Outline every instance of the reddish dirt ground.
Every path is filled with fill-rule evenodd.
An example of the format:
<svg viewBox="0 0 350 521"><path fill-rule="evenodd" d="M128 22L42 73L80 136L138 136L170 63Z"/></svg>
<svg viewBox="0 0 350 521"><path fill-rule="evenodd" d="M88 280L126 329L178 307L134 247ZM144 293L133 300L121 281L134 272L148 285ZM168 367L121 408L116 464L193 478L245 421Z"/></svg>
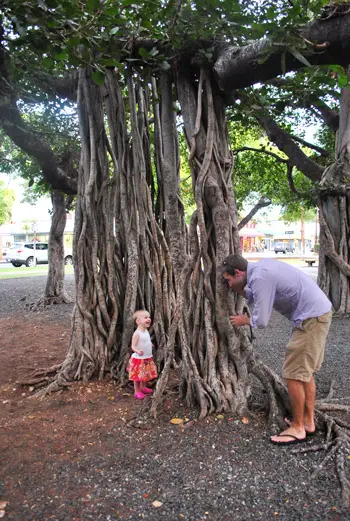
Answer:
<svg viewBox="0 0 350 521"><path fill-rule="evenodd" d="M130 399L130 393L117 391L113 382L107 381L73 385L69 390L40 399L33 397L32 387L24 387L17 383L29 380L33 371L60 363L65 356L69 335L69 324L53 323L33 314L33 317L18 316L0 319L0 336L2 340L2 347L0 353L0 394L1 432L0 436L2 489L6 494L0 493L0 502L6 502L2 509L5 513L0 516L6 516L17 510L19 503L30 510L35 502L31 488L22 487L22 483L29 482L34 474L36 489L41 489L40 479L44 486L50 478L50 460L55 457L55 462L66 462L84 453L94 452L100 441L100 435L120 424L124 424L134 414ZM53 490L53 510L59 507L59 499ZM82 489L79 493L83 496L89 492ZM77 495L76 488L73 495Z"/></svg>
<svg viewBox="0 0 350 521"><path fill-rule="evenodd" d="M323 459L322 454L297 455L287 448L275 448L269 444L265 413L254 414L246 421L228 414L215 415L197 422L195 412L187 410L171 392L156 423L132 429L127 424L144 406L132 398L132 388L120 392L112 381L76 383L67 390L38 400L30 389L17 383L30 380L33 371L53 366L63 360L67 349L70 329L70 313L54 308L49 313L19 312L3 305L8 315L0 317L0 412L1 418L0 441L0 516L9 521L115 521L119 520L172 521L324 521L350 521L350 511L341 506L339 485L332 462L316 481L312 479L312 472ZM335 322L329 341L331 347L323 378L325 393L332 375L337 374L338 385L344 384L337 393L342 397L348 388L348 321ZM261 345L268 354L280 358L283 344L274 330L284 337L283 323L277 321ZM173 416L192 419L184 425L173 425L168 422ZM308 446L323 441L322 433L307 442Z"/></svg>

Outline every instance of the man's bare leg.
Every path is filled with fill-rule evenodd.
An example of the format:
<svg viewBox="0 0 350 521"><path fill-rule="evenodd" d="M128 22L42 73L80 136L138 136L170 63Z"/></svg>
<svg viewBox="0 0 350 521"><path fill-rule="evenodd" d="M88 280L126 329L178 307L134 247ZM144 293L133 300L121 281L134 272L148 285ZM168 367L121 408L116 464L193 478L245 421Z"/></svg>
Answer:
<svg viewBox="0 0 350 521"><path fill-rule="evenodd" d="M297 380L287 379L287 386L293 414L293 419L289 428L282 432L283 436L277 435L271 437L271 441L278 442L282 444L293 440L293 438L288 438L287 435L289 434L299 439L303 439L306 437L306 433L304 423L304 415L306 403L306 396L304 382ZM313 398L310 398L309 406ZM313 392L309 392L310 396Z"/></svg>
<svg viewBox="0 0 350 521"><path fill-rule="evenodd" d="M311 433L315 431L314 412L315 406L316 386L314 377L312 375L310 382L304 382L305 400L304 422L304 426L306 431Z"/></svg>

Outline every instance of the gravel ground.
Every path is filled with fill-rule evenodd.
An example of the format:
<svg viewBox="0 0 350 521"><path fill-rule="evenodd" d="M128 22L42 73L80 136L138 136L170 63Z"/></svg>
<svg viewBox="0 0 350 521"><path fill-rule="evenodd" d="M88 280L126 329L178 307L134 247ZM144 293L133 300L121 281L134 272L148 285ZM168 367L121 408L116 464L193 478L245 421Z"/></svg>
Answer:
<svg viewBox="0 0 350 521"><path fill-rule="evenodd" d="M132 429L119 420L91 433L99 437L87 453L81 452L63 461L51 456L48 447L42 456L47 463L46 478L36 480L32 470L24 467L20 479L24 495L33 495L31 508L26 502L7 512L6 518L15 521L44 521L51 519L58 521L115 521L119 519L158 521L164 520L209 521L249 521L253 520L316 521L350 521L350 511L341 507L339 486L332 461L316 480L311 480L311 472L323 459L322 453L293 454L291 448L275 447L269 443L264 414L252 414L246 424L242 419L225 414L223 418L212 417L197 422L194 415L175 399L171 411L165 411L151 429ZM45 277L0 280L0 321L11 315L35 316L58 323L69 323L72 306L53 306L41 314L28 311L27 305L38 300L44 288ZM349 391L350 352L349 347L350 318L340 320L335 317L331 327L324 366L317 376L318 397L325 396L334 378L336 397L346 396ZM275 313L267 329L257 333L256 348L263 360L280 374L285 345L290 331L290 323ZM186 416L192 420L183 427L169 424L169 419L174 415L181 417ZM73 295L74 289L73 275L67 278L67 288ZM306 443L310 446L323 439L320 433ZM0 501L9 492L0 482ZM161 507L153 506L154 501L160 501ZM129 399L128 404L135 408L134 402ZM80 405L79 414L86 414ZM94 415L103 415L100 408ZM74 415L70 424L74 425Z"/></svg>

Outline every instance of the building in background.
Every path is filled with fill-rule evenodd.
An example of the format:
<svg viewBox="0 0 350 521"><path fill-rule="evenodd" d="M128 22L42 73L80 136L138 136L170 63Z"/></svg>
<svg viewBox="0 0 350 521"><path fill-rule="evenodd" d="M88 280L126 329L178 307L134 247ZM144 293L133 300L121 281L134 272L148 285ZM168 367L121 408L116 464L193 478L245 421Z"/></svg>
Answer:
<svg viewBox="0 0 350 521"><path fill-rule="evenodd" d="M288 250L294 250L296 254L301 255L307 254L314 246L317 239L317 222L304 222L288 223L278 220L269 220L258 223L250 222L239 231L241 251L246 252L273 251L276 243L282 243L288 246Z"/></svg>
<svg viewBox="0 0 350 521"><path fill-rule="evenodd" d="M35 240L39 242L48 242L51 224L51 219L44 219L40 220L19 220L15 222L13 220L11 223L0 226L0 258L2 258L6 249L16 242L31 242ZM64 247L72 250L74 222L74 213L71 214L67 214L67 219L64 234Z"/></svg>

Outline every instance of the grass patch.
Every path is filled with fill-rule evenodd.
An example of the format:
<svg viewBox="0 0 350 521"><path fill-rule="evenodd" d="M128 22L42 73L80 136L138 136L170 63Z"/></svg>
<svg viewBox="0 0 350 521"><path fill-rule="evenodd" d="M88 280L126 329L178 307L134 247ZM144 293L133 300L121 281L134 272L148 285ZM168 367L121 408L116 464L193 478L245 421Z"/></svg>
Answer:
<svg viewBox="0 0 350 521"><path fill-rule="evenodd" d="M18 278L38 276L46 276L48 273L48 265L40 265L33 267L28 268L24 266L17 268L11 265L7 267L0 267L0 280L3 279ZM73 266L69 265L65 267L65 274L73 274Z"/></svg>

